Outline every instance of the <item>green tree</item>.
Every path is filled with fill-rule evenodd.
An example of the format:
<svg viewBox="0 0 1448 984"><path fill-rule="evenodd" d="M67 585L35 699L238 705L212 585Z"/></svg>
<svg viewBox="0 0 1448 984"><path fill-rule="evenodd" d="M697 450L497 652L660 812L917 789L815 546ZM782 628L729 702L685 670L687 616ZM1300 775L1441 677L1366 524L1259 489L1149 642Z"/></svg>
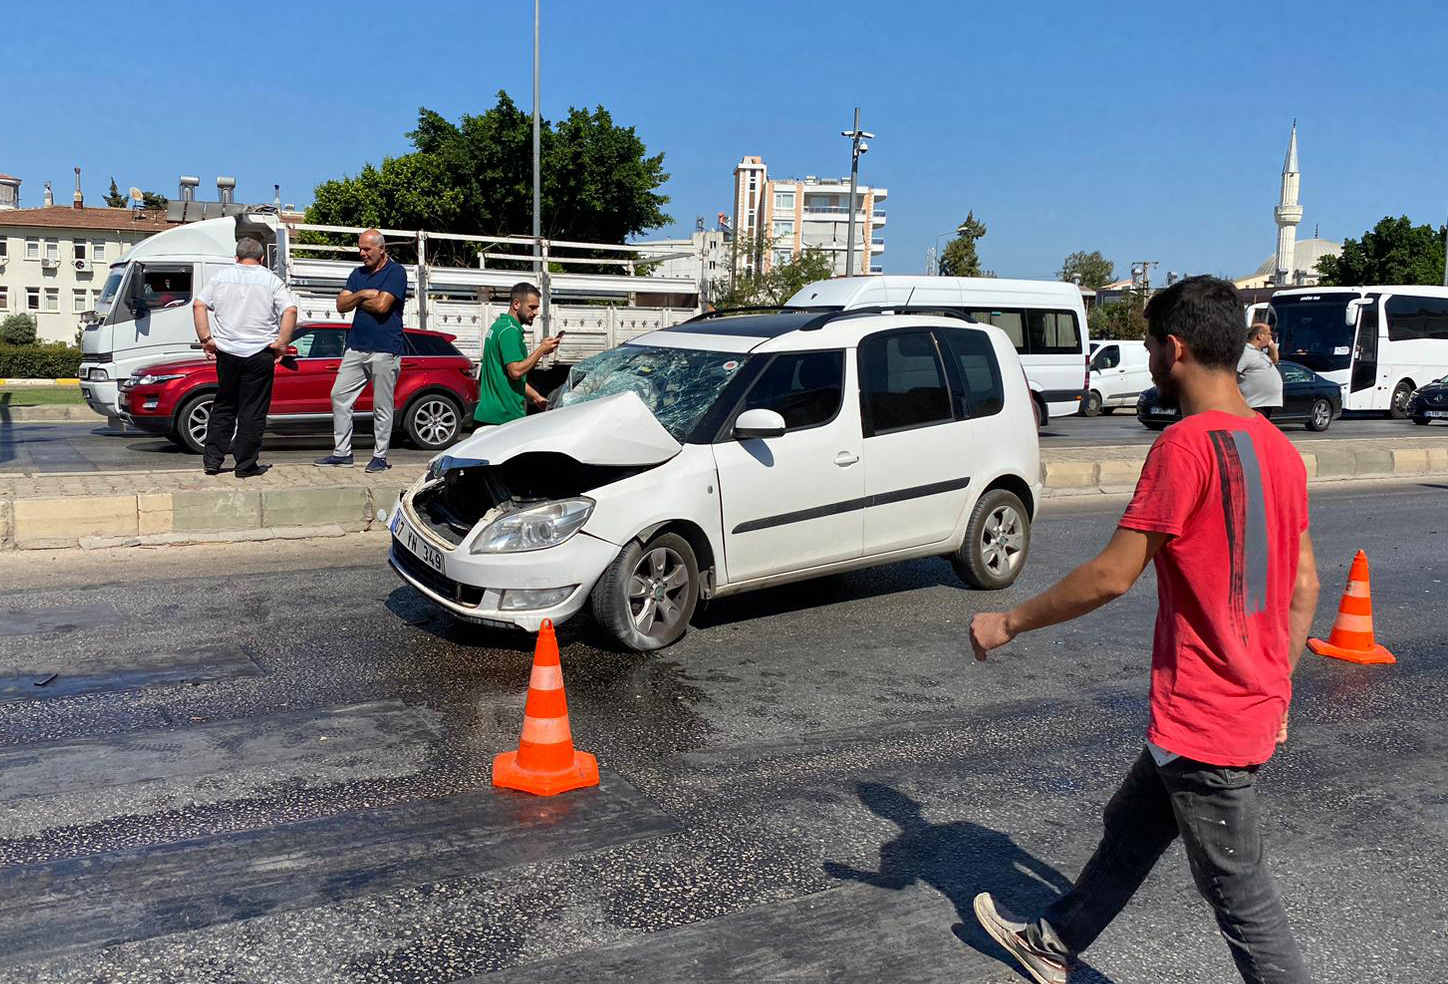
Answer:
<svg viewBox="0 0 1448 984"><path fill-rule="evenodd" d="M1100 340L1122 340L1143 339L1146 334L1147 322L1144 314L1145 298L1143 291L1127 290L1121 301L1095 305L1088 316L1088 329L1090 338Z"/></svg>
<svg viewBox="0 0 1448 984"><path fill-rule="evenodd" d="M531 118L500 90L496 106L479 115L464 115L457 124L426 108L420 109L416 128L407 134L416 151L384 160L379 168L368 164L355 175L320 183L306 221L322 224L416 228L464 234L531 235L532 218ZM661 154L650 155L634 129L616 124L602 106L591 111L572 108L564 120L540 121L541 229L545 238L622 244L631 236L673 221L662 209L669 199L657 192L667 179Z"/></svg>
<svg viewBox="0 0 1448 984"><path fill-rule="evenodd" d="M109 188L109 191L104 198L107 206L113 208L124 208L128 206L129 202L128 198L120 192L115 179L111 176Z"/></svg>
<svg viewBox="0 0 1448 984"><path fill-rule="evenodd" d="M169 203L169 199L165 196L159 193L144 191L142 194L142 206L147 209L166 209Z"/></svg>
<svg viewBox="0 0 1448 984"><path fill-rule="evenodd" d="M28 314L21 313L9 316L0 323L0 343L12 345L27 345L36 343L38 327L35 318Z"/></svg>
<svg viewBox="0 0 1448 984"><path fill-rule="evenodd" d="M1388 216L1379 221L1374 228L1365 232L1360 240L1346 239L1340 256L1325 256L1318 262L1317 269L1323 286L1350 286L1376 284L1410 284L1441 285L1444 281L1445 239L1448 235L1448 225L1435 230L1429 224L1414 226L1406 215L1396 218Z"/></svg>
<svg viewBox="0 0 1448 984"><path fill-rule="evenodd" d="M976 243L987 233L987 227L981 222L975 219L972 210L958 232L957 236L947 244L939 260L939 273L943 276L966 277L990 276L991 274L982 270L976 248Z"/></svg>
<svg viewBox="0 0 1448 984"><path fill-rule="evenodd" d="M1094 290L1114 280L1114 264L1097 251L1088 252L1078 251L1070 254L1063 260L1063 266L1057 273L1058 280L1077 283L1082 287Z"/></svg>
<svg viewBox="0 0 1448 984"><path fill-rule="evenodd" d="M826 251L811 247L804 249L787 263L771 265L769 270L760 272L757 267L763 264L749 264L745 258L771 256L777 240L761 235L751 241L736 241L738 262L732 284L717 297L708 299L718 308L780 305L809 283L828 279L834 275L833 261Z"/></svg>

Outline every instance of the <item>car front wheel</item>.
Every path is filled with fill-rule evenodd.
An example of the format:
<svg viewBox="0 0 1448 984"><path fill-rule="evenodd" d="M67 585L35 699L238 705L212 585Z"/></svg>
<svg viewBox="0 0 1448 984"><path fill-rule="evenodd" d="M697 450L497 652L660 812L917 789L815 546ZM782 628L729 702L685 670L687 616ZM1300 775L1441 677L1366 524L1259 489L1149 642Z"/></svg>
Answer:
<svg viewBox="0 0 1448 984"><path fill-rule="evenodd" d="M699 575L696 557L688 541L674 533L660 533L644 543L634 540L624 547L593 588L590 603L595 620L627 648L642 652L662 649L679 640L686 632L699 598Z"/></svg>
<svg viewBox="0 0 1448 984"><path fill-rule="evenodd" d="M980 497L972 512L963 543L949 558L957 575L971 587L993 590L1004 588L1013 583L1023 568L1029 551L1030 523L1027 510L1016 495L1004 489L992 489Z"/></svg>
<svg viewBox="0 0 1448 984"><path fill-rule="evenodd" d="M1099 392L1091 389L1083 409L1084 415L1088 417L1094 417L1099 415L1102 411L1102 398Z"/></svg>
<svg viewBox="0 0 1448 984"><path fill-rule="evenodd" d="M192 454L203 454L205 447L208 427L215 397L214 393L203 393L186 400L177 412L173 440Z"/></svg>
<svg viewBox="0 0 1448 984"><path fill-rule="evenodd" d="M441 394L427 394L413 401L405 413L403 425L410 441L418 448L429 451L441 450L456 442L462 431L462 408L455 399Z"/></svg>
<svg viewBox="0 0 1448 984"><path fill-rule="evenodd" d="M1332 421L1332 408L1329 400L1320 398L1315 400L1311 406L1306 426L1310 430L1320 432L1328 429Z"/></svg>

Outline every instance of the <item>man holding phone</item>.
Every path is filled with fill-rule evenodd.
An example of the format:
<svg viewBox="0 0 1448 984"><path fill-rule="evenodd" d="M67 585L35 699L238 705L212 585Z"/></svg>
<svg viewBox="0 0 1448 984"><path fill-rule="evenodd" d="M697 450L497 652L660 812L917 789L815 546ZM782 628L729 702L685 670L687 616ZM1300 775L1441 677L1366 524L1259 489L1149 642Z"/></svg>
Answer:
<svg viewBox="0 0 1448 984"><path fill-rule="evenodd" d="M532 324L540 310L541 298L539 290L529 282L520 282L511 287L509 310L498 318L488 330L482 349L478 408L474 418L480 425L498 425L526 416L528 401L540 409L546 409L547 400L527 383L527 375L543 357L559 347L561 335L544 339L530 354L527 347L522 326Z"/></svg>

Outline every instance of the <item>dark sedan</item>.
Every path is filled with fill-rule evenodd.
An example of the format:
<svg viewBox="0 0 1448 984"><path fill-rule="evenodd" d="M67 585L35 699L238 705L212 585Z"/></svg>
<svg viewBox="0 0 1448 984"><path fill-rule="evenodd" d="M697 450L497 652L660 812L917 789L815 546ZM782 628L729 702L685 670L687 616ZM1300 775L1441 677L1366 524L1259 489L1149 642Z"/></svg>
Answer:
<svg viewBox="0 0 1448 984"><path fill-rule="evenodd" d="M1324 431L1342 414L1341 391L1339 386L1297 363L1282 360L1277 367L1283 378L1284 407L1270 418L1278 425L1303 424L1311 431ZM1180 419L1180 411L1174 404L1161 398L1155 386L1145 389L1137 401L1137 418L1147 429L1160 430Z"/></svg>
<svg viewBox="0 0 1448 984"><path fill-rule="evenodd" d="M1415 424L1426 425L1437 419L1448 424L1448 376L1445 376L1416 390L1410 399L1407 414Z"/></svg>

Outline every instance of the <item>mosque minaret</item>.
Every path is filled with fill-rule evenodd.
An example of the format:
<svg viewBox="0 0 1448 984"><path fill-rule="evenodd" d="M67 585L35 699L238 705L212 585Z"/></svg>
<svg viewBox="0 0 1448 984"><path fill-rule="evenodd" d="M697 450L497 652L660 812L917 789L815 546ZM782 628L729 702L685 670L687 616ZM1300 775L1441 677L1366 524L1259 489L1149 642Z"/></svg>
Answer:
<svg viewBox="0 0 1448 984"><path fill-rule="evenodd" d="M1281 177L1280 200L1274 211L1278 232L1275 270L1277 286L1290 286L1295 282L1294 265L1296 242L1296 228L1303 216L1303 209L1298 201L1300 177L1298 159L1296 124L1294 119L1288 149Z"/></svg>

